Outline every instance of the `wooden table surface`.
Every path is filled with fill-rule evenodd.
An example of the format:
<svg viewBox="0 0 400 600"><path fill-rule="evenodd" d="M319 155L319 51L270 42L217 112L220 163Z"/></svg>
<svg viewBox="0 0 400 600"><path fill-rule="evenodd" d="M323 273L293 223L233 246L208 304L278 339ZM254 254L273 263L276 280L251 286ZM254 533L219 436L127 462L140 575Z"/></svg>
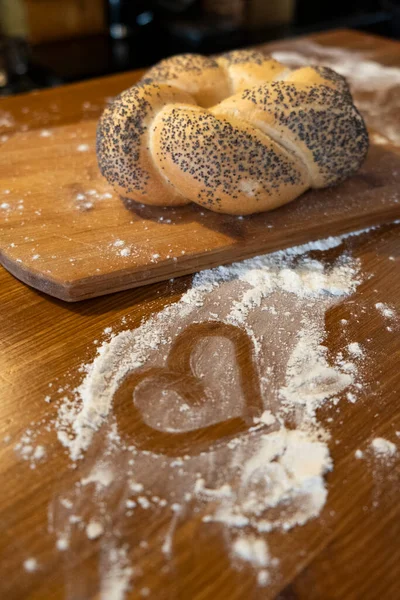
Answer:
<svg viewBox="0 0 400 600"><path fill-rule="evenodd" d="M350 323L352 338L367 345L369 356L373 357L364 376L366 383L362 397L355 406L343 408L339 418L328 425L333 438L329 444L335 467L327 477L329 496L320 517L293 531L282 544L295 559L282 562L279 575L270 587L257 591L251 570L232 572L219 537L203 537L190 522L177 538L172 575L165 575L149 549L139 560L140 573L146 585L156 592L154 598L212 599L271 598L312 600L329 599L392 599L400 597L400 546L399 471L394 467L374 475L363 461L353 460L356 448L365 448L376 435L396 441L395 431L400 431L400 338L395 332L387 330L372 308L378 298L400 310L400 226L393 223L352 240L352 253L361 259L364 271L372 276L360 286L353 298L359 318ZM121 328L122 316L132 328L147 317L180 297L190 284L191 276L70 305L29 289L1 268L0 273L0 399L0 476L1 480L0 519L2 533L0 541L0 596L8 599L78 598L70 589L71 577L96 578L96 544L84 547L67 560L54 548L54 535L49 529L49 506L85 466L81 462L73 472L68 458L51 430L47 435L48 461L33 470L15 451L15 445L28 428L55 418L57 407L44 401L50 383L74 385L80 380L79 365L94 357L93 341L100 338L105 327ZM7 135L24 126L40 128L92 118L103 106L105 88L109 97L130 85L133 75L123 74L110 78L72 86L67 104L56 89L25 97L5 98L0 101L0 122L5 110L14 120L7 129ZM337 31L313 36L319 44L368 51L370 58L388 65L400 65L400 45L391 41L348 31ZM348 306L345 301L327 314L328 347L330 351L339 350L341 342L340 319L345 316ZM41 566L33 574L23 570L23 562L33 555ZM187 556L195 535L198 559ZM128 598L141 598L139 587L134 587ZM156 522L139 524L143 528L156 528ZM87 597L99 597L89 591Z"/></svg>

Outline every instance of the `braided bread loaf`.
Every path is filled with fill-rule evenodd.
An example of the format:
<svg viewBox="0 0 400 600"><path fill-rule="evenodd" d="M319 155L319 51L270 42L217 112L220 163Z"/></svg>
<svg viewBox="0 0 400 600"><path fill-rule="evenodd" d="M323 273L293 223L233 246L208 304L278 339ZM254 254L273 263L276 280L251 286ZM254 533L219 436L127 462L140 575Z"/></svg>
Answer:
<svg viewBox="0 0 400 600"><path fill-rule="evenodd" d="M293 200L309 188L326 187L340 182L356 172L365 158L368 147L368 136L364 122L354 105L346 80L327 67L305 67L292 71L273 59L256 51L233 51L216 59L195 55L183 55L164 60L150 70L139 83L121 94L104 112L99 122L97 136L97 155L101 172L122 196L147 204L166 206L180 205L194 202L217 212L243 215L269 210Z"/></svg>

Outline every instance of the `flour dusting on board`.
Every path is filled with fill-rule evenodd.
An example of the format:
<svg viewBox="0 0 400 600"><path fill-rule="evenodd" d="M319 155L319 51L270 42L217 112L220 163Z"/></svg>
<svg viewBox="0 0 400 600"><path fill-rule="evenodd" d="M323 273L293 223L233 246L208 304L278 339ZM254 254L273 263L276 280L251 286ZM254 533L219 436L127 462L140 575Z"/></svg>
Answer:
<svg viewBox="0 0 400 600"><path fill-rule="evenodd" d="M347 353L332 359L325 344L325 312L354 291L360 282L359 263L347 253L335 251L336 258L325 261L322 253L339 248L346 236L311 243L195 274L192 285L178 302L170 305L135 329L115 334L107 327L107 339L99 346L94 361L82 367L83 379L77 390L61 399L56 426L59 440L85 473L75 488L67 490L54 505L55 530L67 553L78 530L86 530L86 543L100 543L103 555L114 565L100 585L110 598L122 599L130 584L135 585L135 555L148 542L140 527L153 514L166 522L158 550L168 562L174 557L174 539L186 517L196 511L204 528L221 528L234 534L228 550L234 568L252 567L259 587L272 583L280 560L269 547L268 536L271 531L286 532L318 516L327 501L325 474L333 468L328 446L329 436L318 421L318 408L329 402L335 407L343 393L352 394L356 402L361 383L358 368L365 355L355 343ZM201 397L195 402L178 383L165 385L163 377L181 367L171 357L188 354L191 377L202 383ZM205 438L209 427L244 414L247 425L225 437L202 444L191 434L202 428ZM119 393L128 374L145 373L125 396ZM134 519L137 542L119 540L122 533ZM134 408L140 422L136 429L120 413ZM174 446L174 434L184 431L191 443ZM170 434L170 447L165 451L159 432ZM241 354L237 353L236 338L240 340ZM85 470L85 456L92 455ZM126 549L118 555L116 545ZM116 506L111 499L120 498Z"/></svg>
<svg viewBox="0 0 400 600"><path fill-rule="evenodd" d="M126 330L100 346L96 360L86 367L87 374L76 393L77 403L65 403L60 411L59 440L68 447L73 460L78 459L89 446L94 433L104 422L112 407L114 393L127 373L144 365L165 356L173 338L171 328L177 332L191 321L218 321L244 326L253 339L255 352L260 351L261 342L251 325L250 313L257 317L261 329L280 324L298 322L288 327L286 333L289 339L285 340L287 348L292 347L293 354L288 356L288 384L282 385L281 396L300 403L302 390L297 394L299 388L303 388L308 377L312 386L314 380L337 378L330 392L324 389L314 393L323 400L352 383L352 376L329 367L325 358L326 349L321 345L324 333L321 323L326 308L332 304L335 298L347 295L355 289L357 284L357 263L342 255L330 268L302 253L313 249L312 243L303 248L298 247L206 271L195 275L192 286L177 303L168 307L134 331ZM311 376L307 364L299 367L296 353L303 354L309 351L312 368ZM275 303L282 304L284 300L287 309L283 315L281 306L275 309ZM222 298L232 292L231 302L225 303ZM332 242L328 240L326 248L332 247ZM271 303L262 306L267 297ZM321 241L315 247L322 249Z"/></svg>

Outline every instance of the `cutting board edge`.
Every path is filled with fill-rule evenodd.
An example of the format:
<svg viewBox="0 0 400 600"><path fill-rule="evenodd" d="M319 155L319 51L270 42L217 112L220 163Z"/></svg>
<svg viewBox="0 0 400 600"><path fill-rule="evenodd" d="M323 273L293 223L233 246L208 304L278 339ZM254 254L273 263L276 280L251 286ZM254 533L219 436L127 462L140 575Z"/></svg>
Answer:
<svg viewBox="0 0 400 600"><path fill-rule="evenodd" d="M9 257L4 251L0 249L0 264L18 280L36 290L68 303L73 303L109 294L154 284L168 279L193 274L200 271L284 249L333 236L337 236L371 227L389 224L400 218L400 205L390 205L387 214L379 213L367 213L363 215L358 215L358 223L330 222L330 231L322 234L320 224L316 224L312 231L308 230L307 239L295 239L292 235L279 245L268 243L261 244L259 239L256 244L244 244L240 242L226 248L222 248L194 257L187 255L178 259L178 262L166 261L158 263L154 267L153 277L137 278L137 273L128 268L103 275L97 275L68 282L58 280L53 277L30 271L22 265ZM103 288L106 281L109 285L108 289ZM174 272L170 271L169 266L173 266Z"/></svg>

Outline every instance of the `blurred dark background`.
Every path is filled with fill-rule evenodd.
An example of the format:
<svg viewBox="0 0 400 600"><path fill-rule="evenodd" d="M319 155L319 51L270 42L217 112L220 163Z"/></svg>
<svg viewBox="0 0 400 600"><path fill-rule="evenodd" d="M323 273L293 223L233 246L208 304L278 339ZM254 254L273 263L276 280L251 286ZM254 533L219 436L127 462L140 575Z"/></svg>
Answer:
<svg viewBox="0 0 400 600"><path fill-rule="evenodd" d="M230 49L313 32L342 27L348 27L400 39L400 0L337 0L317 3L313 0L18 0L0 0L0 95L7 95L137 68L145 67L167 56L182 52L214 53Z"/></svg>

